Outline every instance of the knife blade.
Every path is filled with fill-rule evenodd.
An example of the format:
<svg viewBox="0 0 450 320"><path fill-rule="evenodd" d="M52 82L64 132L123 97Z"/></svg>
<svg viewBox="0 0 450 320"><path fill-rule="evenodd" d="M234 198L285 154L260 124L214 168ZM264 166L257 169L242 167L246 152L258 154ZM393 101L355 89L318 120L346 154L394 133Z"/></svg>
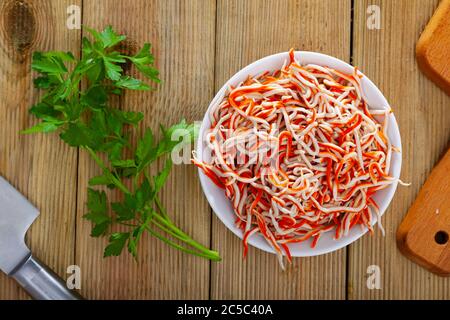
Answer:
<svg viewBox="0 0 450 320"><path fill-rule="evenodd" d="M31 225L39 215L39 210L34 207L26 198L8 183L4 178L0 177L0 269L8 275L21 263L32 254L25 244L24 238L27 231Z"/></svg>
<svg viewBox="0 0 450 320"><path fill-rule="evenodd" d="M57 275L41 262L33 256L26 244L24 239L27 231L31 225L39 215L39 210L32 205L27 199L4 179L0 175L0 270L16 280L33 298L41 300L79 300L83 298L75 292L68 289L66 283Z"/></svg>

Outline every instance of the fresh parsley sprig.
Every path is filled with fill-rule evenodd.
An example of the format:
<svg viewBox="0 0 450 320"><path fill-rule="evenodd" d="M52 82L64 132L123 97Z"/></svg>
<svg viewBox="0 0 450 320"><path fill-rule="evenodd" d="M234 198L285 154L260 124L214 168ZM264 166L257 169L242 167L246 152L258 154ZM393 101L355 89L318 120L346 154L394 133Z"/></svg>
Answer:
<svg viewBox="0 0 450 320"><path fill-rule="evenodd" d="M177 130L182 130L192 143L196 136L197 127L184 121L167 128L161 126L162 136L159 142L155 140L152 130L148 128L134 146L128 132L130 128L137 128L144 116L141 112L124 111L112 106L109 97L113 95L121 95L124 90L150 90L150 86L142 80L125 74L124 69L125 64L130 63L146 78L155 83L160 82L157 71L153 65L154 61L150 44L146 43L138 53L132 56L121 53L117 48L125 39L124 35L117 34L110 26L101 32L88 28L84 28L90 33L92 40L84 37L82 41L82 59L76 59L72 53L59 51L37 52L33 53L32 68L40 74L34 81L35 87L44 91L41 100L29 110L40 122L22 133L52 132L59 131L59 135L68 145L86 150L102 170L102 174L91 178L89 182L87 207L89 212L83 217L93 223L92 237L109 235L109 243L104 252L104 257L120 255L125 247L133 256L137 258L137 247L142 235L146 232L171 246L184 252L215 261L221 260L219 254L196 242L173 223L160 201L158 194L165 183L173 165L168 155L184 139L172 140L173 133ZM123 201L109 203L105 192L94 187L103 186L120 191ZM162 157L166 158L164 168L154 176L150 174L149 168L154 162ZM120 232L113 232L116 226L120 226ZM125 153L132 156L124 157Z"/></svg>

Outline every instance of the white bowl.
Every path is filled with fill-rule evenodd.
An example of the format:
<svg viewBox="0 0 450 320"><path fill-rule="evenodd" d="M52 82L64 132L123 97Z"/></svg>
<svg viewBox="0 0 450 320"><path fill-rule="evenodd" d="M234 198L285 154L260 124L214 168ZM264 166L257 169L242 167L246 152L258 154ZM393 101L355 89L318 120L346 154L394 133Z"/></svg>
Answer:
<svg viewBox="0 0 450 320"><path fill-rule="evenodd" d="M288 53L284 52L265 57L245 67L229 79L219 91L211 102L202 122L197 143L197 156L201 159L204 146L204 135L211 125L208 115L211 108L223 100L226 89L231 85L235 86L246 79L248 75L256 75L265 71L273 71L281 68L284 62L289 59ZM355 228L351 229L348 235L335 240L333 231L322 234L315 248L311 248L311 240L300 243L288 244L292 256L313 256L328 253L342 248L355 241L367 232L367 228ZM242 239L243 235L242 231L235 226L235 215L231 203L226 197L223 189L218 188L199 168L199 176L204 193L211 207L222 222L235 234ZM345 73L352 73L354 69L351 65L334 57L319 53L304 51L295 51L295 58L302 64L315 64L332 68ZM380 109L385 108L390 108L386 99L378 88L364 75L361 82L363 92L370 108ZM381 215L384 213L392 199L397 187L397 181L385 189L377 192L373 197L379 206ZM401 140L397 122L392 112L389 116L388 136L393 145L401 150ZM248 244L268 252L276 253L260 234L256 234L249 238ZM399 179L401 168L401 153L393 152L391 162L390 175ZM372 223L376 224L376 218Z"/></svg>

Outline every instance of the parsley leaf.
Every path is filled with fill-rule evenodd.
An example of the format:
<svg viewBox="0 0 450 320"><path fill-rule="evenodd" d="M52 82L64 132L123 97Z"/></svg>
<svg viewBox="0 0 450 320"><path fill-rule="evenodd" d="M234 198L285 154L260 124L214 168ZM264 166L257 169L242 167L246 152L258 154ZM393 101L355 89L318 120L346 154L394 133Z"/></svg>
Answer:
<svg viewBox="0 0 450 320"><path fill-rule="evenodd" d="M89 212L83 216L84 218L93 222L94 226L91 235L95 237L99 236L105 233L112 220L107 214L108 210L107 201L105 192L101 192L90 188L88 188L88 201L87 205Z"/></svg>
<svg viewBox="0 0 450 320"><path fill-rule="evenodd" d="M143 47L135 56L128 58L133 62L137 69L141 72L148 78L155 82L160 82L159 77L158 79L159 74L158 70L153 67L154 60L154 56L150 53L151 46L149 43L145 43Z"/></svg>
<svg viewBox="0 0 450 320"><path fill-rule="evenodd" d="M124 160L115 160L111 161L112 166L116 167L117 168L131 168L136 167L135 161L132 159L128 159Z"/></svg>
<svg viewBox="0 0 450 320"><path fill-rule="evenodd" d="M124 76L118 80L118 81L114 84L120 88L136 90L147 90L151 87L147 84L138 79L133 78L129 76Z"/></svg>
<svg viewBox="0 0 450 320"><path fill-rule="evenodd" d="M144 180L140 186L136 191L135 195L136 203L136 209L139 210L143 209L145 205L148 201L153 199L155 193L150 184L150 183L146 177L145 176Z"/></svg>
<svg viewBox="0 0 450 320"><path fill-rule="evenodd" d="M88 181L89 186L106 185L111 185L112 183L112 182L109 176L104 175L101 175L93 177Z"/></svg>
<svg viewBox="0 0 450 320"><path fill-rule="evenodd" d="M80 102L93 109L99 109L104 108L108 100L108 96L105 88L101 85L97 85L95 86L91 86L86 92L82 94L80 98Z"/></svg>
<svg viewBox="0 0 450 320"><path fill-rule="evenodd" d="M91 148L96 149L101 142L100 140L101 138L98 131L82 123L71 123L65 131L60 134L61 139L71 146L78 147L86 146Z"/></svg>
<svg viewBox="0 0 450 320"><path fill-rule="evenodd" d="M52 52L43 53L41 52L35 52L33 55L32 68L37 71L42 73L53 74L59 74L68 72L68 71L63 61L73 61L73 55L69 53L58 52L60 53Z"/></svg>
<svg viewBox="0 0 450 320"><path fill-rule="evenodd" d="M42 119L57 120L61 113L58 111L53 107L44 103L39 103L29 108L29 112L37 117L37 118Z"/></svg>
<svg viewBox="0 0 450 320"><path fill-rule="evenodd" d="M24 134L39 133L37 132L47 133L55 131L62 125L64 124L64 122L54 121L46 121L39 123L32 127L22 131L20 132Z"/></svg>
<svg viewBox="0 0 450 320"><path fill-rule="evenodd" d="M123 70L119 65L114 64L114 61L107 57L104 57L103 60L107 78L110 78L108 79L116 81L120 80Z"/></svg>
<svg viewBox="0 0 450 320"><path fill-rule="evenodd" d="M93 29L86 27L84 27L87 31L91 33L95 40L97 40L97 43L101 45L103 49L110 48L116 45L126 39L126 36L122 35L118 35L112 28L111 26L107 26L102 32L99 32Z"/></svg>
<svg viewBox="0 0 450 320"><path fill-rule="evenodd" d="M117 215L117 220L120 221L126 221L133 220L135 217L135 210L132 208L128 208L124 203L116 202L117 203L112 203L111 206L113 210Z"/></svg>
<svg viewBox="0 0 450 320"><path fill-rule="evenodd" d="M155 192L159 192L164 185L168 177L172 167L172 162L169 157L169 159L167 159L164 167L161 172L158 173L154 178L154 180Z"/></svg>
<svg viewBox="0 0 450 320"><path fill-rule="evenodd" d="M158 145L157 150L157 156L160 156L164 154L169 153L177 146L185 140L190 143L194 142L198 135L198 127L194 124L189 124L183 119L181 122L172 126L167 129L161 125L160 127L163 134L163 138Z"/></svg>
<svg viewBox="0 0 450 320"><path fill-rule="evenodd" d="M126 243L130 236L129 232L120 232L116 233L112 233L109 239L109 244L105 249L104 253L104 257L115 256L119 256L122 252L123 248L125 247Z"/></svg>
<svg viewBox="0 0 450 320"><path fill-rule="evenodd" d="M138 141L135 155L138 166L138 172L140 172L150 163L156 159L156 149L153 144L154 144L154 137L151 128L147 128L143 137L143 138Z"/></svg>

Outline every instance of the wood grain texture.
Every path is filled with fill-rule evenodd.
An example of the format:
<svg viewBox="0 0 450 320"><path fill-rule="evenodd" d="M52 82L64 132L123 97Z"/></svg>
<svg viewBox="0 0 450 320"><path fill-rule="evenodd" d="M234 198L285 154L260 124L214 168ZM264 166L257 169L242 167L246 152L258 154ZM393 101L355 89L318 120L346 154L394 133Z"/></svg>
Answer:
<svg viewBox="0 0 450 320"><path fill-rule="evenodd" d="M323 52L350 61L351 6L354 2L353 41L353 59L355 64L378 85L392 106L399 123L403 144L402 180L413 183L411 187L399 187L393 202L383 218L387 235L365 236L346 249L327 255L307 259L297 258L285 272L281 271L274 256L251 247L246 261L242 260L241 242L211 212L201 192L196 171L192 166L177 166L161 196L175 222L202 244L210 244L222 254L223 262L215 264L175 251L151 237L143 237L138 264L127 256L103 260L102 253L107 239L93 239L89 236L91 225L84 220L87 179L98 171L86 154L77 152L64 145L56 135L19 136L18 131L34 123L27 113L28 106L39 98L32 86L30 59L33 50L70 50L78 54L80 47L80 31L65 29L66 9L70 4L81 4L81 0L0 0L0 172L39 207L42 213L29 234L29 242L36 255L64 277L66 267L75 261L82 270L82 294L88 298L107 299L313 299L398 299L450 299L450 280L435 276L402 256L395 246L395 231L433 167L448 146L450 134L450 98L420 73L414 55L415 44L437 5L438 0L357 0L328 0L324 1L292 0L216 0L151 0L83 0L83 21L87 26L98 28L110 25L129 36L126 48L132 52L145 41L151 41L163 82L155 92L128 93L116 103L130 110L140 110L146 113L145 125L156 129L158 123L171 124L184 117L190 120L200 120L214 94L230 76L249 63L261 57L291 48ZM17 285L0 273L0 299L23 299L28 297ZM367 267L375 264L381 267L382 287L379 291L366 289ZM366 26L368 5L378 5L381 10L381 30L369 30Z"/></svg>
<svg viewBox="0 0 450 320"><path fill-rule="evenodd" d="M348 290L350 299L450 299L450 279L445 279L434 275L410 261L400 253L395 244L395 232L400 223L434 165L447 148L450 135L450 114L448 110L450 98L430 81L419 71L415 58L415 46L420 34L437 7L438 1L366 1L355 1L354 48L354 63L370 78L377 84L390 103L399 124L403 145L402 179L413 184L409 187L399 187L393 201L382 219L387 233L384 238L378 230L373 238L366 236L350 246L350 262ZM378 265L381 269L382 282L381 289L369 290L366 285L367 269L369 265ZM370 30L366 27L367 9L368 5L378 5L381 10L381 30Z"/></svg>
<svg viewBox="0 0 450 320"><path fill-rule="evenodd" d="M292 47L296 49L322 52L349 61L350 55L350 1L237 1L219 0L217 10L216 67L216 91L236 72L248 64L264 56L288 50ZM223 263L212 265L211 284L212 299L345 299L345 285L346 253L345 249L327 255L310 258L296 258L286 271L282 273L275 256L251 247L246 260L242 259L242 241L233 234L214 216L213 221L213 247L223 254Z"/></svg>
<svg viewBox="0 0 450 320"><path fill-rule="evenodd" d="M175 0L148 1L144 0L124 1L85 1L83 10L84 14L83 23L94 28L102 28L110 24L118 31L128 36L127 49L134 51L136 47L147 41L152 43L158 67L161 73L162 83L155 92L139 92L127 93L118 103L128 109L143 111L146 116L144 121L146 126L151 126L156 133L159 123L169 125L179 121L183 117L190 121L200 119L213 94L215 11L215 1L181 1ZM145 236L141 241L139 252L140 259L137 263L126 254L118 258L102 259L102 253L107 239L93 239L89 237L90 225L81 218L85 210L87 179L97 172L92 162L84 153L80 155L77 239L77 260L84 275L82 292L87 298L116 299L207 299L209 290L209 262L177 251L156 239ZM210 212L201 191L194 167L183 165L175 168L163 190L162 199L175 223L198 241L206 245L210 243Z"/></svg>
<svg viewBox="0 0 450 320"><path fill-rule="evenodd" d="M77 159L76 152L63 145L55 135L33 135L27 136L19 135L19 131L31 126L35 122L28 114L28 109L31 104L37 101L38 93L33 87L30 64L32 52L36 50L69 50L78 53L80 45L80 30L69 31L66 27L66 9L71 4L79 4L80 1L68 0L34 1L2 0L0 6L0 174L6 178L40 209L41 215L32 226L28 234L28 242L34 254L65 279L66 270L74 261L76 186L76 167ZM28 297L13 280L7 279L0 271L0 299L22 299Z"/></svg>

